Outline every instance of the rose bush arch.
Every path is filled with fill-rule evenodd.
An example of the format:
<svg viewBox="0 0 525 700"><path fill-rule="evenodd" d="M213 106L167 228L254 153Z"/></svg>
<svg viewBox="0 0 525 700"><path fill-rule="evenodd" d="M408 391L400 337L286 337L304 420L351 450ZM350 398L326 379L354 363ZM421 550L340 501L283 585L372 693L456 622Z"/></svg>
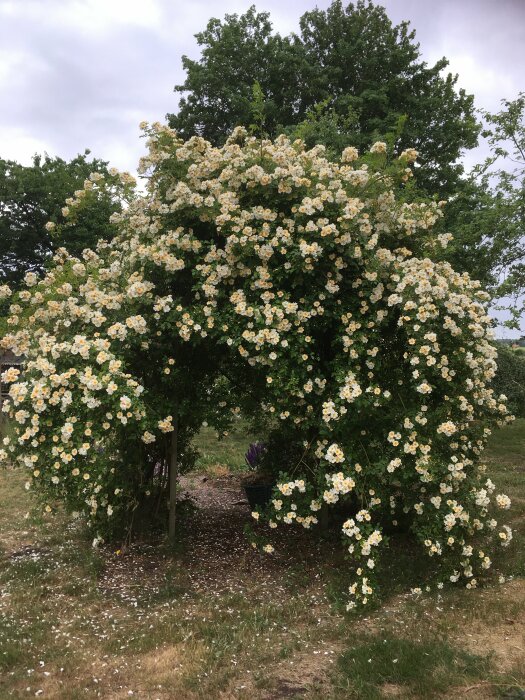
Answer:
<svg viewBox="0 0 525 700"><path fill-rule="evenodd" d="M145 195L136 195L122 214L112 216L121 231L115 240L84 252L82 261L60 251L45 279L27 275L27 288L13 297L2 346L28 358L23 376L10 369L3 377L11 385L6 409L14 421L16 437L5 444L0 457L22 463L29 471L28 487L38 490L48 511L58 499L89 518L97 533L107 533L151 494L159 480L158 465L165 464L175 413L180 425L180 451L184 455L203 420L223 431L237 413L270 415L273 431L287 436L302 448L298 462L275 465L282 471L269 510L253 517L277 525L313 527L321 509L346 500L359 504L341 524L346 545L356 565L349 606L369 601L385 518L395 521L402 513L413 515L411 530L430 556L443 558L443 576L475 586L478 572L491 566L485 547L491 537L507 545L513 535L493 518L491 506L507 509L511 502L486 478L481 456L492 425L508 421L504 397L496 397L490 387L496 364L486 295L475 281L439 261L439 251L452 236L432 234L444 203L417 200L410 186L415 150L390 159L381 141L362 156L347 147L338 162L329 161L322 146L307 151L301 141L257 140L238 127L221 149L196 136L185 143L165 125L145 126L149 151L140 166L149 186ZM80 192L68 208L72 217L88 194ZM105 184L99 180L88 187L90 198Z"/></svg>

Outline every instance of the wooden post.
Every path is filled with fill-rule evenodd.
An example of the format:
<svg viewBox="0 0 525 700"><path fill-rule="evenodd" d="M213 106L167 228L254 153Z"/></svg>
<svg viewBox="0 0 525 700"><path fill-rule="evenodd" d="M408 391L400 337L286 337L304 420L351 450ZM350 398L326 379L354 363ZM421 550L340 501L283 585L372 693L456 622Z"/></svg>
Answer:
<svg viewBox="0 0 525 700"><path fill-rule="evenodd" d="M168 532L170 543L175 544L176 524L176 510L177 492L178 470L178 449L177 445L178 439L178 409L175 414L173 423L174 429L171 434L171 443L169 473L169 515Z"/></svg>

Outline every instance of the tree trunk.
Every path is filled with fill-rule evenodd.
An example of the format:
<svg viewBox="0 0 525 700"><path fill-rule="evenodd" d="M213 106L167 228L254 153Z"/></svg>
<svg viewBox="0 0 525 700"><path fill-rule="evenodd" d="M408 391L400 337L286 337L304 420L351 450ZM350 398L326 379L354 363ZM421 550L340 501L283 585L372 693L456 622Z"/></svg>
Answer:
<svg viewBox="0 0 525 700"><path fill-rule="evenodd" d="M176 525L176 509L178 477L178 450L177 446L178 436L178 410L175 414L173 423L174 429L171 434L171 443L169 473L169 515L168 532L170 543L175 544Z"/></svg>

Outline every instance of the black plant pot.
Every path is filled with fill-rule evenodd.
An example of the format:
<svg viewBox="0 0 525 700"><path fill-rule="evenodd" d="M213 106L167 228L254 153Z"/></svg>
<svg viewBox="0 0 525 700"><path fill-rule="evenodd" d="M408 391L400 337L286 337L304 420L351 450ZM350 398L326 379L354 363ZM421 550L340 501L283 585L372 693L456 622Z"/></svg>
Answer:
<svg viewBox="0 0 525 700"><path fill-rule="evenodd" d="M273 487L272 485L264 484L245 484L244 489L251 509L253 510L258 506L264 507L268 504L271 498Z"/></svg>

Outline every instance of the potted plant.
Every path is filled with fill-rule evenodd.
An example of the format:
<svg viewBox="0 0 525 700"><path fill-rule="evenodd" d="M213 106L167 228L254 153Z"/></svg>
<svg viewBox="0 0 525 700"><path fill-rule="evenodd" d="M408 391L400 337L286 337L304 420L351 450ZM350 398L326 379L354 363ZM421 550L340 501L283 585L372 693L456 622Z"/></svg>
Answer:
<svg viewBox="0 0 525 700"><path fill-rule="evenodd" d="M269 501L271 497L274 484L272 477L259 469L264 454L266 450L266 446L260 442L255 442L250 445L245 455L245 460L249 470L248 474L243 479L242 484L251 509L253 510L258 506L265 507Z"/></svg>

